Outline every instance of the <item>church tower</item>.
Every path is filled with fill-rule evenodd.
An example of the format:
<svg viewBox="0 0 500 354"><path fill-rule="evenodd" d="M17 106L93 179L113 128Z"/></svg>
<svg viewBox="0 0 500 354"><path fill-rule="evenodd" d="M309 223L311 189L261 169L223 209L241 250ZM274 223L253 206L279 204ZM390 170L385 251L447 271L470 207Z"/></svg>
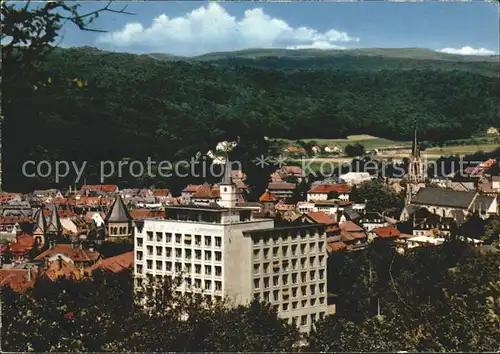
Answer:
<svg viewBox="0 0 500 354"><path fill-rule="evenodd" d="M117 242L127 241L131 238L133 231L133 220L128 211L120 195L118 195L115 200L105 220L107 226L108 232L108 240L114 242L119 241Z"/></svg>
<svg viewBox="0 0 500 354"><path fill-rule="evenodd" d="M419 143L417 135L417 128L415 123L414 137L412 145L412 149L411 154L409 159L409 163L408 172L406 176L406 203L409 204L413 196L415 195L419 188L425 186L427 172L425 163L422 158L421 155Z"/></svg>
<svg viewBox="0 0 500 354"><path fill-rule="evenodd" d="M35 220L36 220L33 230L33 236L39 246L39 247L43 247L46 241L46 237L47 225L45 216L43 210L43 208L40 208L35 216Z"/></svg>
<svg viewBox="0 0 500 354"><path fill-rule="evenodd" d="M231 175L231 164L226 154L226 162L224 168L224 173L222 181L220 184L220 199L219 206L226 208L232 208L236 207L237 199L238 195L237 186L232 182Z"/></svg>

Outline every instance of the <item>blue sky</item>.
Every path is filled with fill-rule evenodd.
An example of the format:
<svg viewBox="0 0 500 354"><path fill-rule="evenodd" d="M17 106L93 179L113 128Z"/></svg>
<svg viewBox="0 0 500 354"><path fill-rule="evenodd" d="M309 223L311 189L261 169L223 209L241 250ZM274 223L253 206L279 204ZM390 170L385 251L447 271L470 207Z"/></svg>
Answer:
<svg viewBox="0 0 500 354"><path fill-rule="evenodd" d="M157 52L181 55L196 55L214 51L238 50L248 48L318 48L322 49L337 48L390 48L417 47L461 54L497 54L499 45L499 15L497 4L477 1L469 2L347 2L343 3L327 2L289 2L283 3L243 2L212 3L193 1L177 2L144 2L130 3L126 11L135 12L134 16L110 13L102 13L93 26L108 31L104 33L83 32L71 25L65 27L61 45L66 46L93 46L107 50L138 53ZM104 3L86 3L81 6L82 13L96 9ZM122 7L124 2L112 4L114 10Z"/></svg>

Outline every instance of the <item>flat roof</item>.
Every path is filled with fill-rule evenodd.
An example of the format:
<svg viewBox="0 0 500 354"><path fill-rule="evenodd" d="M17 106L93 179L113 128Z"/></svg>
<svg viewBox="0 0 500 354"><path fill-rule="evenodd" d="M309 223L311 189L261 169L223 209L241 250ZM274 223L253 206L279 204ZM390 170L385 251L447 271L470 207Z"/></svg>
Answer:
<svg viewBox="0 0 500 354"><path fill-rule="evenodd" d="M297 225L281 227L271 228L266 229L252 230L245 231L242 233L246 234L261 233L265 233L279 231L284 231L302 229L319 228L323 229L327 226L324 224L308 224L304 225Z"/></svg>

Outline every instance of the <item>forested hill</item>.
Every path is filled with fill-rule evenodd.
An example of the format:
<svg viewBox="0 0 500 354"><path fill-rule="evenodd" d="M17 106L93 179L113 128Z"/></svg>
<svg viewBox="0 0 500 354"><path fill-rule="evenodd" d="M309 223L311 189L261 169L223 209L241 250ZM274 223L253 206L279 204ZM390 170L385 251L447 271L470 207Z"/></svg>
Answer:
<svg viewBox="0 0 500 354"><path fill-rule="evenodd" d="M457 70L478 73L489 76L497 76L499 69L499 56L468 56L443 53L421 48L397 48L393 49L387 48L366 48L368 49L334 50L304 49L300 50L274 49L252 49L230 52L218 52L192 57L181 57L168 54L154 53L148 55L160 60L173 61L181 60L194 62L201 61L224 66L243 66L290 71L305 70L355 70L362 71L385 70L409 70L413 69L434 70Z"/></svg>
<svg viewBox="0 0 500 354"><path fill-rule="evenodd" d="M26 74L13 81L17 84L4 93L4 157L5 189L11 182L19 186L32 185L34 181L20 177L20 165L27 160L56 159L98 161L107 159L136 158L178 159L194 155L198 151L206 151L222 138L235 139L238 135L249 153L256 153L247 146L262 147L263 136L287 138L338 138L354 134L367 134L395 140L411 139L414 119L418 121L422 139L439 141L457 138L466 138L499 123L498 109L500 93L499 79L470 70L444 70L430 64L423 68L406 67L402 71L393 66L390 70L368 69L361 58L353 57L350 64L326 70L285 70L269 68L257 68L246 65L223 65L216 61L185 60L165 61L142 55L104 52L89 48L58 50L40 69L53 79L50 84L30 85L34 78ZM469 63L468 67L498 65L486 62ZM80 79L85 85L70 84L74 78ZM286 59L270 58L279 64Z"/></svg>

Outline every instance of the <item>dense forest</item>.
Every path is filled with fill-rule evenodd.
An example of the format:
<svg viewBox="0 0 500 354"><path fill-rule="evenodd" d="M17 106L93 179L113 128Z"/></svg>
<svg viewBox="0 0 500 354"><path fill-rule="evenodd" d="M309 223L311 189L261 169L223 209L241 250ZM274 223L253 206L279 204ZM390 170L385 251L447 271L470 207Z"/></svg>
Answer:
<svg viewBox="0 0 500 354"><path fill-rule="evenodd" d="M465 138L498 124L499 82L489 74L499 65L493 62L456 62L418 59L350 56L306 58L301 59L270 57L260 59L215 57L210 60L160 60L151 56L103 52L93 48L58 49L39 65L37 71L9 78L9 69L5 68L4 80L11 83L3 93L4 135L4 189L21 191L53 185L54 181L49 178L38 180L22 177L21 166L25 160L50 160L87 161L91 165L103 160L119 161L125 158L178 161L213 148L218 140L240 138L241 144L235 155L250 167L252 159L272 149L263 136L286 138L341 138L351 134L368 134L394 140L406 140L411 138L414 120L418 122L421 137L429 142ZM129 186L147 183L186 184L194 181L152 180L129 181ZM97 175L89 171L86 176L88 182L98 182ZM336 61L334 65L321 65L314 70L316 61ZM69 176L62 183L71 185L75 176ZM128 183L124 178L106 181Z"/></svg>

